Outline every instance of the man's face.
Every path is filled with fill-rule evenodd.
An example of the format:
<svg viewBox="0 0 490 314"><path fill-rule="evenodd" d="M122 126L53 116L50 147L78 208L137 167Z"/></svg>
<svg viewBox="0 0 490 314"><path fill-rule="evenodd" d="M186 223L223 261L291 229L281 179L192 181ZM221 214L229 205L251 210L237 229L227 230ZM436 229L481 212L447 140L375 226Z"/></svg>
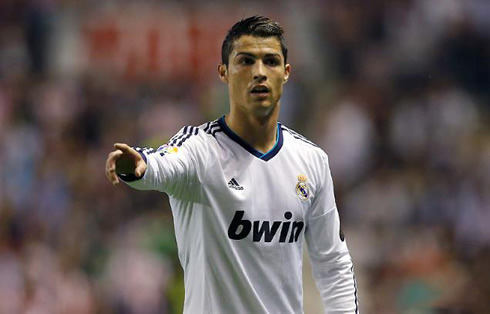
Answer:
<svg viewBox="0 0 490 314"><path fill-rule="evenodd" d="M284 58L282 54L280 42L277 38L273 37L264 38L244 35L234 41L233 48L229 57L229 63L227 67L222 64L218 68L221 80L228 84L232 110L236 109L246 113L257 114L263 116L268 115L279 103L280 98L282 94L284 84L288 79L290 71L290 65L284 65Z"/></svg>

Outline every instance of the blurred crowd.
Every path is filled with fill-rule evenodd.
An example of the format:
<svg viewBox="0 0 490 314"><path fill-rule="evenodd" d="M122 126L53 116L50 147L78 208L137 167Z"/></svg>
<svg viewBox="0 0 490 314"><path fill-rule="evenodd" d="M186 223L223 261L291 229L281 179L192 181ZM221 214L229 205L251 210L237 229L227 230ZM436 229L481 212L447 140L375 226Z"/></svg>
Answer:
<svg viewBox="0 0 490 314"><path fill-rule="evenodd" d="M199 4L193 1L132 1L82 2L66 0L9 0L0 2L0 313L182 313L183 281L175 244L171 215L166 196L156 192L137 192L125 186L113 187L104 176L104 160L115 142L154 147L163 144L184 125L198 125L227 113L227 89L212 71L208 76L176 75L129 76L108 67L102 68L83 51L87 21L102 10L119 11L129 5L178 8L183 20L189 23L202 11L210 12L216 22L224 11L227 23L251 14L270 13L285 26L293 72L283 95L281 121L320 145L329 155L338 206L358 278L361 309L366 313L490 313L490 4L483 0L375 0L366 2L330 0L250 2L247 6L221 1ZM317 305L305 304L306 313L318 313ZM219 45L212 63L219 63ZM218 33L217 46L226 34ZM103 44L112 37L97 37Z"/></svg>

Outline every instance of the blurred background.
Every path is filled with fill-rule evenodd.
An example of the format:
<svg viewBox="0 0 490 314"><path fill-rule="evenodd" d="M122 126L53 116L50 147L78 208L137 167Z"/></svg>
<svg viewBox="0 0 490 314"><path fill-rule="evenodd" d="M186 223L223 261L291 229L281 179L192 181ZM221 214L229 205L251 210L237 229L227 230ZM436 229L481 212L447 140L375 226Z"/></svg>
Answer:
<svg viewBox="0 0 490 314"><path fill-rule="evenodd" d="M0 313L182 313L183 293L182 273L177 257L172 221L166 195L155 192L137 192L125 186L113 187L104 176L105 159L115 141L157 148L185 125L198 125L228 112L226 87L217 78L216 66L220 61L220 47L228 28L240 18L255 14L269 15L285 27L293 73L283 95L281 121L318 144L329 154L339 210L350 250L355 262L362 313L490 313L490 40L490 4L487 0L255 1L148 1L0 0ZM321 313L321 305L305 259L305 313Z"/></svg>

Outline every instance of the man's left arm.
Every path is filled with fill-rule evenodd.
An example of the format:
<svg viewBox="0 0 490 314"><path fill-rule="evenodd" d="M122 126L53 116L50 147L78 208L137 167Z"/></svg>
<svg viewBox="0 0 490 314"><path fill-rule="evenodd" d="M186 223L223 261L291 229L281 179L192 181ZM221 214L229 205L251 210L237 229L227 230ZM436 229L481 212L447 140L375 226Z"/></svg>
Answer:
<svg viewBox="0 0 490 314"><path fill-rule="evenodd" d="M307 221L305 235L310 259L312 264L313 274L316 284L324 303L325 313L359 313L357 287L352 260L347 247L340 225L340 220L335 201L332 180L327 159L325 156L324 171L324 183L318 191L312 206L309 219Z"/></svg>

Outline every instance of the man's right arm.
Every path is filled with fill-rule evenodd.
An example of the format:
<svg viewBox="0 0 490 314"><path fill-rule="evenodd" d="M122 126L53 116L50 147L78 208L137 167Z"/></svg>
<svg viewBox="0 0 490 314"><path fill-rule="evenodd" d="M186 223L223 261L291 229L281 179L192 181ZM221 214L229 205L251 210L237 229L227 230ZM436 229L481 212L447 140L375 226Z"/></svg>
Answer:
<svg viewBox="0 0 490 314"><path fill-rule="evenodd" d="M115 144L116 150L109 154L106 164L106 176L111 183L118 184L121 180L136 189L143 190L154 190L162 192L175 196L183 195L189 192L192 187L199 182L198 169L203 169L207 159L209 158L207 145L202 134L197 127L183 127L175 136L170 139L168 143L161 146L155 150L151 148L141 148L137 147L133 148L125 144Z"/></svg>

